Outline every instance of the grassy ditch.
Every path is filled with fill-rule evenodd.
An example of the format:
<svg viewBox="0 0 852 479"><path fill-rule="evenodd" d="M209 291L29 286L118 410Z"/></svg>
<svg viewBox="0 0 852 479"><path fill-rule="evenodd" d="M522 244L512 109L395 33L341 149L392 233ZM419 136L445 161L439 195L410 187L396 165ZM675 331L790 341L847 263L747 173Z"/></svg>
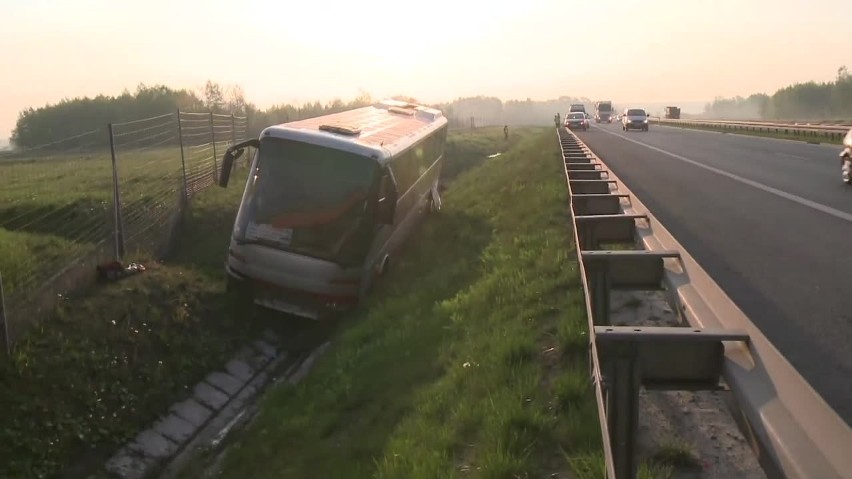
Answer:
<svg viewBox="0 0 852 479"><path fill-rule="evenodd" d="M48 280L56 272L74 263L75 259L93 253L111 240L113 232L113 186L111 160L108 150L87 152L68 152L0 159L0 268L7 297L27 296L33 288ZM177 207L179 194L183 187L180 149L175 147L124 151L117 151L118 182L122 201L122 211L125 233L129 243L138 237L138 230L163 223ZM208 173L213 169L213 159L208 153L203 159L187 147L186 166L191 188L202 170Z"/></svg>
<svg viewBox="0 0 852 479"><path fill-rule="evenodd" d="M243 170L233 180L234 188L210 188L194 196L177 250L163 263L144 258L128 258L145 264L150 270L112 284L98 285L87 292L64 300L53 316L17 343L10 361L0 363L0 409L7 412L0 416L0 477L20 478L61 477L86 477L87 473L98 468L115 449L149 425L211 369L218 368L247 338L255 338L261 328L281 326L268 322L249 324L232 316L224 297L222 261L245 178ZM494 131L483 129L470 140L451 134L447 166L459 172L492 153L522 140L530 132L513 134L508 143ZM46 241L52 245L48 236L32 234L28 242ZM3 251L13 251L0 235ZM24 256L34 254L25 248L17 251Z"/></svg>
<svg viewBox="0 0 852 479"><path fill-rule="evenodd" d="M571 236L566 190L553 128L519 130L511 148L499 157L485 160L457 177L445 195L444 209L420 228L367 305L335 335L331 349L299 386L277 386L264 398L260 414L247 429L234 435L215 477L234 478L372 477L389 478L491 477L600 477L582 467L600 463L600 434L592 391L588 380L586 317ZM457 138L456 151L471 148L480 154L478 133L465 133L471 140ZM205 466L198 462L184 471L184 477L200 477Z"/></svg>
<svg viewBox="0 0 852 479"><path fill-rule="evenodd" d="M238 187L225 190L217 188L204 191L195 198L187 218L183 242L169 262L157 263L140 259L150 270L112 284L98 285L85 294L65 299L50 319L42 323L15 346L10 362L0 362L0 409L7 413L0 415L0 477L51 477L63 470L72 478L101 463L114 449L150 423L208 371L221 366L225 358L247 338L255 336L254 326L235 322L225 311L222 275L223 254L241 192Z"/></svg>

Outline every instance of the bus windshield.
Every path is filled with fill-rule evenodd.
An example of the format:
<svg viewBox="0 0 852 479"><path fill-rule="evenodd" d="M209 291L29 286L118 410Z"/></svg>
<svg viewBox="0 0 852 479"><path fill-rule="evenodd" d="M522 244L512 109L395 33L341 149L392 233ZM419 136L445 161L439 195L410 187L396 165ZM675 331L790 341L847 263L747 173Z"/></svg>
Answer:
<svg viewBox="0 0 852 479"><path fill-rule="evenodd" d="M238 242L259 244L283 250L344 264L356 263L366 255L373 229L374 189L378 175L378 165L374 160L357 154L295 141L275 138L264 138L260 143L258 156L250 174L234 233Z"/></svg>

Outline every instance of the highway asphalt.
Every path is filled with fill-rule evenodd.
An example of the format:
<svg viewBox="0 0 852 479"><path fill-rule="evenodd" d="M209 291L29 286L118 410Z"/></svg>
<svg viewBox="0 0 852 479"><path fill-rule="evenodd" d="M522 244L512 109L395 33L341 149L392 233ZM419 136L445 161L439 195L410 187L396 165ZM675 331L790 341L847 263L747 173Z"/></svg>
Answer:
<svg viewBox="0 0 852 479"><path fill-rule="evenodd" d="M618 124L593 125L591 130L577 134L650 210L847 423L852 425L852 187L841 182L838 145L815 145L807 143L682 129L652 125L649 132L623 132Z"/></svg>

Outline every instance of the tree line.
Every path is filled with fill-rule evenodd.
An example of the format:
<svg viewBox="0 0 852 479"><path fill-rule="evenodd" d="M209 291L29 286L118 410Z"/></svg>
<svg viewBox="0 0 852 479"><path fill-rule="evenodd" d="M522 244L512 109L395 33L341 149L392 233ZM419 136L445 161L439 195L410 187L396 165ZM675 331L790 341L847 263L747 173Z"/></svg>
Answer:
<svg viewBox="0 0 852 479"><path fill-rule="evenodd" d="M300 105L283 104L261 109L246 100L241 87L227 88L208 80L202 92L172 88L162 85L147 86L141 83L134 92L125 91L120 95L65 99L56 104L21 111L10 139L15 148L28 148L48 144L89 131L104 130L108 123L118 123L171 113L179 109L183 111L227 113L248 117L248 136L256 136L265 126L332 113L371 104L373 100L365 91L348 103L338 98L328 103L311 102ZM748 97L718 98L705 106L704 116L725 119L852 119L852 77L846 67L840 67L834 81L821 83L811 82L789 86L776 91L773 95L755 94ZM593 109L593 100L566 96L537 102L531 99L503 101L496 97L478 96L462 98L431 106L441 109L454 128L487 125L551 125L555 114L567 112L572 103L583 103L590 113ZM106 134L96 136L99 146L108 145L108 138ZM398 98L417 102L414 98L398 96Z"/></svg>
<svg viewBox="0 0 852 479"><path fill-rule="evenodd" d="M766 120L813 120L852 119L852 76L846 66L841 66L834 81L817 83L813 82L794 84L778 90L772 95L760 93L746 97L718 98L705 106L704 117L719 119Z"/></svg>
<svg viewBox="0 0 852 479"><path fill-rule="evenodd" d="M55 148L65 148L79 146L84 143L88 146L103 147L110 143L105 127L110 123L120 123L148 118L175 112L179 109L188 112L208 112L230 114L248 117L249 136L256 136L265 126L289 121L313 117L371 104L372 100L366 92L349 102L337 99L326 104L316 102L299 105L279 105L263 110L246 100L242 89L238 86L226 89L214 81L208 81L200 94L186 89L175 89L162 85L147 86L141 83L134 92L125 91L119 96L99 95L93 98L88 97L69 99L37 108L28 108L20 112L10 138L13 148L22 149L50 145L60 140L72 138L85 132L102 130L104 135L94 135L96 144L92 145L90 140L82 141L63 141Z"/></svg>
<svg viewBox="0 0 852 479"><path fill-rule="evenodd" d="M23 149L46 145L90 131L104 130L104 135L93 135L97 144L88 146L103 147L109 144L106 128L107 123L119 123L157 116L177 111L225 113L248 117L248 136L257 136L266 126L333 113L371 104L374 99L365 91L349 102L337 99L327 103L309 102L301 105L283 104L262 109L247 101L240 86L226 89L216 82L208 81L202 92L172 88L162 85L147 86L141 83L134 92L125 91L119 96L100 95L94 98L65 99L56 104L50 104L37 108L28 108L20 113L10 139L15 148ZM562 97L545 101L521 100L503 101L495 97L477 96L429 106L441 109L455 127L469 127L472 116L475 126L502 124L519 125L550 124L555 113L568 111L570 103L583 102L591 110L592 102L585 98ZM419 103L416 98L398 95L392 98ZM55 147L64 148L79 146L73 142L63 142Z"/></svg>

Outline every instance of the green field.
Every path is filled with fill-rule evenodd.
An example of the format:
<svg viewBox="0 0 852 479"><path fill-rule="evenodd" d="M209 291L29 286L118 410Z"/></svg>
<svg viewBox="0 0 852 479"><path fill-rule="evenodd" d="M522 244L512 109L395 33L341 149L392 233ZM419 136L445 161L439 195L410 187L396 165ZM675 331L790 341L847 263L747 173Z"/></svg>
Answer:
<svg viewBox="0 0 852 479"><path fill-rule="evenodd" d="M301 325L323 337L331 333L332 348L299 387L277 387L263 399L261 416L250 428L229 439L222 477L545 477L599 478L603 470L597 414L588 378L586 319L571 232L566 190L560 168L558 144L551 128L518 128L506 143L500 127L450 133L447 149L445 208L416 232L367 302L335 332L319 322ZM93 286L85 295L64 300L51 317L16 345L11 361L0 364L0 444L0 477L90 477L116 449L148 426L209 371L220 367L244 342L270 327L282 334L294 326L269 313L252 322L242 321L223 293L222 260L242 190L212 188L198 194L191 203L177 248L164 263L143 259L150 270L113 284ZM200 477L212 458L201 456L190 462L182 477ZM642 466L640 478L670 477L671 468ZM237 173L235 185L246 177L243 169Z"/></svg>
<svg viewBox="0 0 852 479"><path fill-rule="evenodd" d="M177 250L163 264L139 257L150 269L146 272L109 285L95 286L82 296L65 299L52 316L17 344L10 362L0 363L0 409L8 413L0 416L0 477L51 477L59 471L70 471L70 477L85 477L85 473L98 467L124 442L149 425L190 387L213 368L220 368L233 351L264 328L279 328L280 321L270 323L268 317L253 325L237 320L223 294L222 261L241 193L241 188L213 188L200 192L192 201ZM470 147L466 141L450 140L447 165L475 165L487 154L505 146L501 131L480 131L480 146ZM29 244L48 239L49 235L30 234ZM244 180L245 170L240 170L234 185ZM71 196L72 192L57 192L56 197ZM10 243L1 242L4 252Z"/></svg>
<svg viewBox="0 0 852 479"><path fill-rule="evenodd" d="M4 156L0 161L0 268L7 296L15 300L30 293L58 271L101 248L111 252L114 228L113 211L113 173L109 151L86 152L68 152L17 157ZM139 246L145 251L142 241L146 232L167 223L178 208L183 188L183 175L179 147L164 148L117 151L118 175L126 243L130 251ZM198 186L209 185L213 167L212 152L190 147L185 150L188 175Z"/></svg>

